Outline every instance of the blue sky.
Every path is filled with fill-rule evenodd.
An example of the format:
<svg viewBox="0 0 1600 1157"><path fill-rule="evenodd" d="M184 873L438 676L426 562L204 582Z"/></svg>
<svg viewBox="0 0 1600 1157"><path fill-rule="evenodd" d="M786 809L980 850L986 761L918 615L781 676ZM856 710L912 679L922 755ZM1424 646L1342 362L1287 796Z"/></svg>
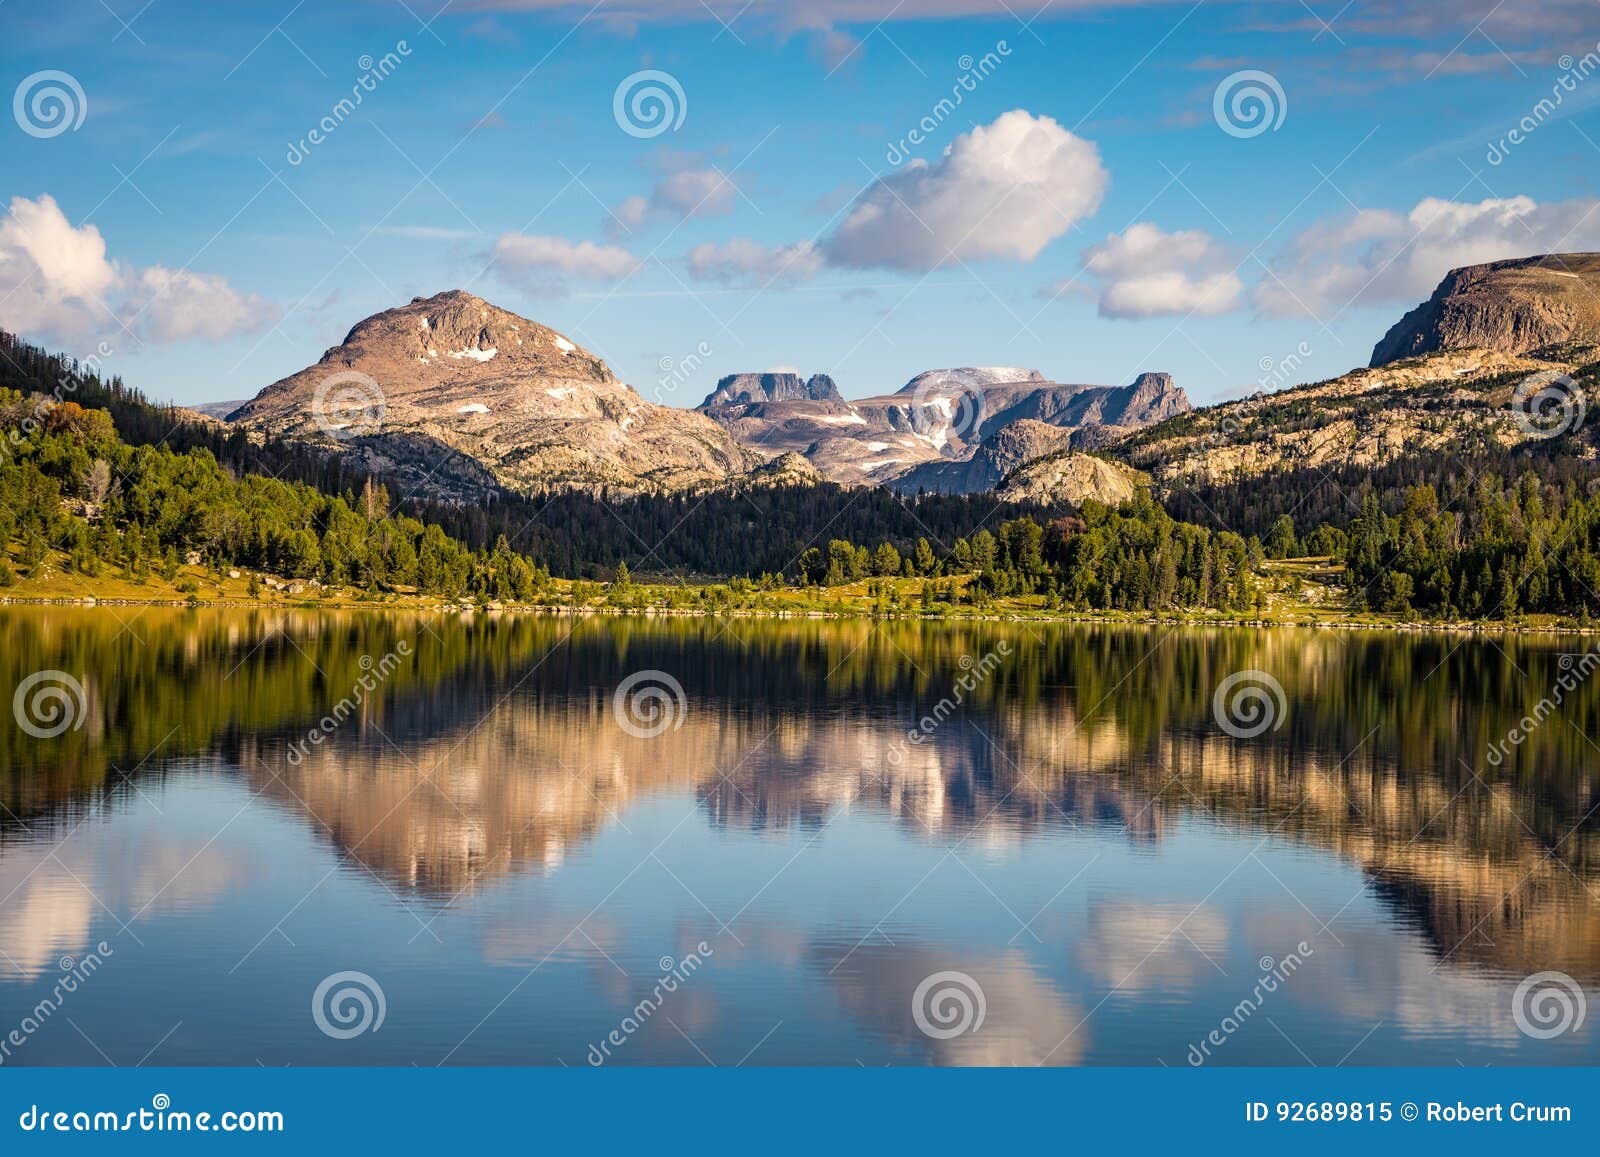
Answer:
<svg viewBox="0 0 1600 1157"><path fill-rule="evenodd" d="M12 1L0 9L0 60L12 103L0 227L0 325L84 355L105 341L107 366L157 396L188 402L244 397L313 361L363 315L456 286L553 326L598 353L648 398L692 406L722 373L783 367L832 374L849 397L890 391L924 368L970 364L1027 365L1063 381L1121 383L1146 370L1169 370L1198 403L1337 373L1366 361L1373 343L1455 263L1600 246L1595 174L1600 171L1600 21L1589 2L1364 0L1016 5L993 0L824 0L820 3L635 0L630 4L349 2L198 5L171 0ZM620 126L613 99L626 78L645 70L670 76L682 124ZM1221 105L1218 86L1265 94L1269 125ZM28 99L53 84L74 108L64 129ZM347 115L334 108L373 69L386 71ZM330 115L336 127L291 159L291 147ZM935 109L968 76L959 106ZM925 116L931 126L920 145L906 138Z"/></svg>

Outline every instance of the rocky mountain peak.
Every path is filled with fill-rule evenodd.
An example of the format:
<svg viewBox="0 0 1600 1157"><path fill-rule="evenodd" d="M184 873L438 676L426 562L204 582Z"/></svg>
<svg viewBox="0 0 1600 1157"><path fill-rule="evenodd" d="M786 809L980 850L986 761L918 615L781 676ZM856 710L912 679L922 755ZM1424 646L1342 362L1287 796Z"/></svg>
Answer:
<svg viewBox="0 0 1600 1157"><path fill-rule="evenodd" d="M603 360L556 331L461 290L451 290L372 315L352 327L343 343L326 351L316 364L268 386L229 417L266 433L332 446L391 476L416 476L419 484L453 497L443 462L472 462L478 482L488 479L515 490L605 486L621 490L671 489L713 483L741 473L761 460L702 414L649 403L613 375Z"/></svg>
<svg viewBox="0 0 1600 1157"><path fill-rule="evenodd" d="M1019 367L986 366L982 367L960 367L929 370L918 374L899 389L898 394L914 394L918 392L939 389L985 388L990 386L1026 382L1042 383L1048 381L1038 370Z"/></svg>
<svg viewBox="0 0 1600 1157"><path fill-rule="evenodd" d="M730 374L720 379L715 390L702 402L701 408L762 402L803 400L816 401L843 401L842 396L832 378L820 373L806 379L793 372L772 371L772 372Z"/></svg>
<svg viewBox="0 0 1600 1157"><path fill-rule="evenodd" d="M375 364L393 374L413 366L447 376L463 370L469 377L479 376L475 367L491 368L496 376L520 373L546 373L610 384L618 381L601 359L553 329L499 307L459 288L424 298L414 298L407 305L377 313L355 324L341 345L328 350L321 361L357 368Z"/></svg>
<svg viewBox="0 0 1600 1157"><path fill-rule="evenodd" d="M1447 274L1428 301L1409 312L1376 344L1370 364L1374 367L1430 353L1477 348L1518 355L1570 342L1600 342L1600 252L1543 255L1458 268Z"/></svg>

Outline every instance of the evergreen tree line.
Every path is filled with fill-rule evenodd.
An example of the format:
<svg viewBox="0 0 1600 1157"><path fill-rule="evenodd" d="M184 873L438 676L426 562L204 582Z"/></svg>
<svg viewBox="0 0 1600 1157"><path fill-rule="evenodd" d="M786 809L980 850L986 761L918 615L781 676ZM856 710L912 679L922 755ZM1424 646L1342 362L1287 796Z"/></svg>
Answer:
<svg viewBox="0 0 1600 1157"><path fill-rule="evenodd" d="M256 475L231 476L203 446L180 452L164 446L130 446L120 439L108 413L66 401L40 408L38 399L0 388L0 542L16 545L15 563L30 574L46 562L52 549L65 552L68 570L92 578L111 566L137 582L157 572L171 582L185 563L201 562L220 572L238 566L331 585L383 589L406 587L454 597L528 598L548 583L548 573L501 541L492 550L472 551L437 527L407 516L387 514L389 496L369 481L360 494L326 495L307 485ZM0 552L0 585L12 585L17 577L9 552Z"/></svg>
<svg viewBox="0 0 1600 1157"><path fill-rule="evenodd" d="M1398 513L1386 514L1374 494L1364 497L1361 512L1348 529L1343 553L1350 588L1359 605L1394 613L1423 612L1445 618L1509 618L1524 612L1574 615L1585 620L1600 610L1600 495L1574 482L1558 487L1529 472L1509 484L1491 475L1477 479L1459 505L1449 509L1430 485L1409 488Z"/></svg>
<svg viewBox="0 0 1600 1157"><path fill-rule="evenodd" d="M1044 595L1047 606L1059 609L1162 611L1178 608L1206 608L1243 612L1254 609L1257 590L1254 575L1264 555L1260 543L1229 532L1214 533L1200 526L1175 520L1146 493L1118 509L1090 500L1077 515L1052 518L1043 523L1026 514L955 540L948 552L937 552L926 538L918 538L911 552L903 554L891 541L879 541L875 548L839 537L800 556L798 579L831 587L871 578L977 575L966 597L975 601L1016 596ZM923 601L958 598L957 586L926 585Z"/></svg>

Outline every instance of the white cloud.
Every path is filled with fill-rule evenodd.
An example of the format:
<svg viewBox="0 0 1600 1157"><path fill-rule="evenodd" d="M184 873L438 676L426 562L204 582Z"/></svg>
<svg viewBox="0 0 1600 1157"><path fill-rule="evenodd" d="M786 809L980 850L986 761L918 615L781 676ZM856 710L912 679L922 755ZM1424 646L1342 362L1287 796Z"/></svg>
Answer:
<svg viewBox="0 0 1600 1157"><path fill-rule="evenodd" d="M819 271L823 263L822 255L811 242L805 241L785 246L767 247L747 238L734 238L720 245L708 243L697 246L688 254L689 272L694 279L728 282L749 282L764 285L775 281L789 283L807 279Z"/></svg>
<svg viewBox="0 0 1600 1157"><path fill-rule="evenodd" d="M576 242L557 236L504 233L496 241L491 252L492 260L502 272L518 279L529 280L539 274L599 280L618 280L633 272L641 262L625 248L586 241Z"/></svg>
<svg viewBox="0 0 1600 1157"><path fill-rule="evenodd" d="M856 201L836 231L822 243L830 263L846 266L882 266L924 272L955 260L1004 259L1031 262L1047 244L1098 209L1109 179L1095 145L1070 133L1048 116L1037 117L1019 108L958 137L936 164L919 161L873 183Z"/></svg>
<svg viewBox="0 0 1600 1157"><path fill-rule="evenodd" d="M220 276L152 266L141 270L129 288L129 301L137 307L147 332L156 342L181 341L196 338L218 340L257 328L276 315L276 307L258 296L238 293Z"/></svg>
<svg viewBox="0 0 1600 1157"><path fill-rule="evenodd" d="M666 175L657 181L649 197L633 196L621 203L613 212L613 220L608 223L608 229L613 235L638 229L652 219L659 218L679 221L692 217L724 216L732 211L737 188L729 177L713 166L705 169L683 169Z"/></svg>
<svg viewBox="0 0 1600 1157"><path fill-rule="evenodd" d="M1254 291L1254 304L1265 313L1280 315L1308 313L1325 318L1354 305L1394 302L1415 303L1429 297L1447 272L1456 267L1546 253L1600 248L1600 200L1582 199L1542 204L1524 196L1470 203L1427 198L1405 214L1387 210L1365 210L1345 217L1317 223L1300 234Z"/></svg>
<svg viewBox="0 0 1600 1157"><path fill-rule="evenodd" d="M8 215L0 223L0 315L7 327L42 340L77 341L131 330L142 339L164 342L201 338L219 340L267 325L276 315L276 306L256 295L239 293L222 276L154 266L139 269L109 260L105 240L94 225L73 226L54 199L45 194L36 200L13 197Z"/></svg>
<svg viewBox="0 0 1600 1157"><path fill-rule="evenodd" d="M1100 279L1099 313L1109 318L1145 318L1161 316L1214 315L1232 311L1239 303L1244 288L1225 247L1209 234L1199 230L1166 233L1153 223L1138 223L1084 252L1085 269Z"/></svg>

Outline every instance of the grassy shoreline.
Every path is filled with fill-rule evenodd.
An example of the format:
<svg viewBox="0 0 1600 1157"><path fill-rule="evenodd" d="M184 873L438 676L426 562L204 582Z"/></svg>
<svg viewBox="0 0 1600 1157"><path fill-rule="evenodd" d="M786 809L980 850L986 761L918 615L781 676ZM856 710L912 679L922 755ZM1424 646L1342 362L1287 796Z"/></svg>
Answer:
<svg viewBox="0 0 1600 1157"><path fill-rule="evenodd" d="M120 575L86 576L55 568L0 590L0 606L134 606L303 610L360 610L442 614L493 613L600 616L765 618L802 620L889 619L900 621L1092 624L1147 627L1265 629L1289 627L1460 634L1596 635L1600 627L1554 616L1521 616L1514 620L1433 621L1402 615L1352 610L1329 597L1337 571L1321 559L1269 564L1268 575L1276 577L1259 616L1215 611L1142 612L1049 608L1041 597L997 599L983 605L920 604L922 579L881 579L831 587L732 588L728 583L668 584L641 581L620 592L593 582L555 579L543 597L525 602L473 601L407 592L371 592L233 571L222 575L189 565L169 581L153 574L140 582ZM1307 575L1316 575L1316 585L1307 590Z"/></svg>

